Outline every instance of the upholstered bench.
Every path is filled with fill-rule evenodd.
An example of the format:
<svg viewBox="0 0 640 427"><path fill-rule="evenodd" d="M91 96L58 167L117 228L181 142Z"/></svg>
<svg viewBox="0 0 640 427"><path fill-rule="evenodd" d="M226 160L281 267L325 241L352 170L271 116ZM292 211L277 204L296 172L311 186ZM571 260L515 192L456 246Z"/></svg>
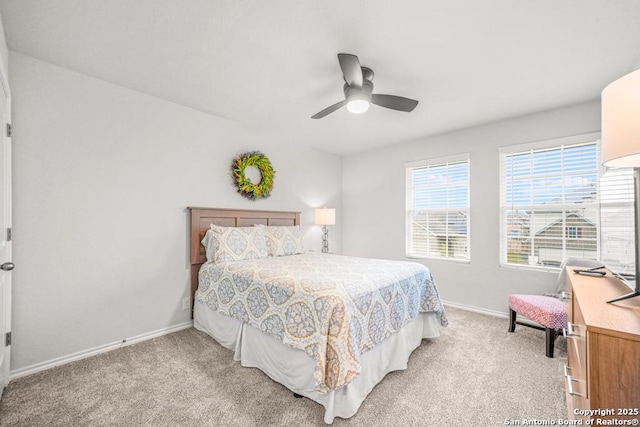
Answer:
<svg viewBox="0 0 640 427"><path fill-rule="evenodd" d="M554 343L558 332L567 326L567 307L566 303L559 299L554 297L539 295L527 295L513 294L508 296L508 303L510 311L509 322L509 332L514 332L516 323L516 313L543 326L546 333L546 357L554 358Z"/></svg>

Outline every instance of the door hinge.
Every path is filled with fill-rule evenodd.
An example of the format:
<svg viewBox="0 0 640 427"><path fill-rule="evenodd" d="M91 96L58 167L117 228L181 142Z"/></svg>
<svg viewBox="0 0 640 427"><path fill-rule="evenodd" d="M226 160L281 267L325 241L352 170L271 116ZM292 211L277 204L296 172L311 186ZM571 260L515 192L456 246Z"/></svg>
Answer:
<svg viewBox="0 0 640 427"><path fill-rule="evenodd" d="M6 231L6 241L11 241L12 239L12 228L7 228Z"/></svg>
<svg viewBox="0 0 640 427"><path fill-rule="evenodd" d="M5 335L5 346L10 346L11 344L11 337L12 333L11 332L7 332Z"/></svg>
<svg viewBox="0 0 640 427"><path fill-rule="evenodd" d="M10 138L12 137L12 125L10 123L6 123L6 136Z"/></svg>

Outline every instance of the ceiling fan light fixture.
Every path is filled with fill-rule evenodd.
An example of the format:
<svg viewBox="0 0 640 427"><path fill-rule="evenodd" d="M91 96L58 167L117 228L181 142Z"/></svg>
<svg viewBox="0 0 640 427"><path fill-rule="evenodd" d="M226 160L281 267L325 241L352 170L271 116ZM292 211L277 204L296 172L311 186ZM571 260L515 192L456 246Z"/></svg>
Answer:
<svg viewBox="0 0 640 427"><path fill-rule="evenodd" d="M351 113L360 114L366 112L369 108L370 104L369 99L365 94L355 94L348 98L347 108Z"/></svg>
<svg viewBox="0 0 640 427"><path fill-rule="evenodd" d="M417 106L419 101L394 95L382 94L373 94L373 81L374 73L370 68L361 66L358 57L351 54L339 53L338 58L339 64L342 71L344 83L343 89L344 95L344 100L338 102L311 116L312 119L320 119L330 114L346 105L348 110L352 113L359 114L366 112L371 104L397 111L410 112Z"/></svg>

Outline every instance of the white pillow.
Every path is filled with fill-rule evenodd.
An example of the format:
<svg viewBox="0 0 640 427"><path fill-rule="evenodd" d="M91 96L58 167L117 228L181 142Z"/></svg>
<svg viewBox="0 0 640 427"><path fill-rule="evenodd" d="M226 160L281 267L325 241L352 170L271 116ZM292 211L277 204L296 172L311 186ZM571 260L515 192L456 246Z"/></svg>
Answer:
<svg viewBox="0 0 640 427"><path fill-rule="evenodd" d="M213 237L213 231L209 228L200 243L205 247L205 252L207 261L213 261L215 254L215 241Z"/></svg>
<svg viewBox="0 0 640 427"><path fill-rule="evenodd" d="M256 228L260 228L263 229L267 247L268 256L282 256L300 254L304 253L299 226L267 226L259 224L256 224Z"/></svg>
<svg viewBox="0 0 640 427"><path fill-rule="evenodd" d="M211 224L202 242L206 249L207 257L208 261L220 262L263 258L267 257L267 249L264 232L260 227L223 227Z"/></svg>

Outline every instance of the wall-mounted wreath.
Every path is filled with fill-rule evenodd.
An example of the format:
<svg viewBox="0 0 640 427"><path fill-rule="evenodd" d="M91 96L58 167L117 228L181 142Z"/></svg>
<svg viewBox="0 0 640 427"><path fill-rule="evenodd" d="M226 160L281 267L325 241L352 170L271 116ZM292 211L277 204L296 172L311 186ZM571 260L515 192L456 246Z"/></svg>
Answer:
<svg viewBox="0 0 640 427"><path fill-rule="evenodd" d="M251 200L269 197L273 186L273 181L275 173L270 161L264 154L259 151L253 151L240 154L234 159L231 166L232 174L237 190L241 195ZM259 182L255 183L245 175L246 169L253 166L259 171L261 176Z"/></svg>

